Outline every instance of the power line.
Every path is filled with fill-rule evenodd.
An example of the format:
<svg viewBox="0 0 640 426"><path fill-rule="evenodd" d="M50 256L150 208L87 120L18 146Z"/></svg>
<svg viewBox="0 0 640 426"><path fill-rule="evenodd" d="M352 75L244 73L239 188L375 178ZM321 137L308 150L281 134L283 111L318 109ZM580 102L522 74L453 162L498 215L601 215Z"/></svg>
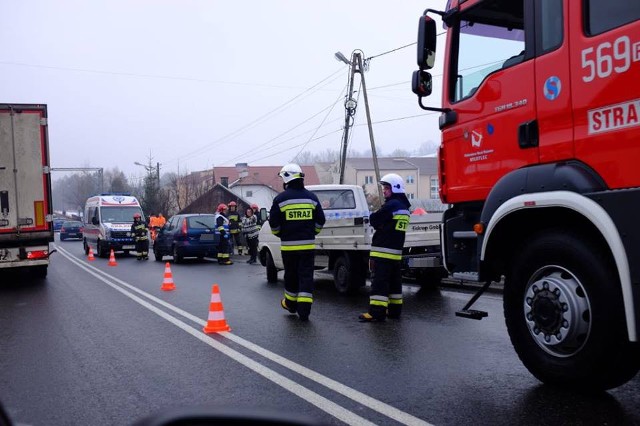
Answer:
<svg viewBox="0 0 640 426"><path fill-rule="evenodd" d="M274 137L270 139L263 144L260 149L252 149L241 154L229 160L228 159L228 163L232 163L238 159L243 158L247 155L252 153L254 154L262 151L269 150L279 145L271 145L271 141L272 142L278 139L294 130L304 124L316 117L325 111L332 109L335 104L335 102L294 126ZM290 139L285 140L284 142L294 139L300 136L310 132L310 130L297 135Z"/></svg>
<svg viewBox="0 0 640 426"><path fill-rule="evenodd" d="M0 64L5 65L57 70L109 75L151 79L156 79L184 81L221 84L230 85L273 88L284 89L298 89L301 87L263 84L259 83L249 83L229 81L204 79L188 77L181 77L153 74L143 74L127 72L110 71L78 68L31 64L15 62L0 61Z"/></svg>
<svg viewBox="0 0 640 426"><path fill-rule="evenodd" d="M417 44L417 42L415 42L408 44L391 50L372 56L368 57L367 60L370 60L387 54L392 53L410 46Z"/></svg>
<svg viewBox="0 0 640 426"><path fill-rule="evenodd" d="M294 158L294 160L298 157L304 148L311 142L313 138L319 130L324 124L324 123L335 106L340 100L343 94L346 90L347 86L345 86L345 87L341 92L329 111L328 110L327 114L319 125L315 130L309 139L302 147L299 152L298 152Z"/></svg>
<svg viewBox="0 0 640 426"><path fill-rule="evenodd" d="M221 142L238 136L272 115L283 110L286 107L301 97L314 89L317 92L323 83L329 84L334 80L327 81L343 70L341 68L308 88L302 92L273 109L250 122L240 128L233 131L191 152L171 160L166 161L165 164L179 161L188 158L206 151L212 148L217 144Z"/></svg>

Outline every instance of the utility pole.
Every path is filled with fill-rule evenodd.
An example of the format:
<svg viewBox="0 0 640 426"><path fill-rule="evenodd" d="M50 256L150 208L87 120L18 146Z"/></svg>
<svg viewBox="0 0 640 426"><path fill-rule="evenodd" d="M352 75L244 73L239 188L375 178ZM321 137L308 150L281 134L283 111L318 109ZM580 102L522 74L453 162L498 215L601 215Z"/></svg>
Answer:
<svg viewBox="0 0 640 426"><path fill-rule="evenodd" d="M365 80L363 63L362 52L357 50L352 53L351 61L348 61L342 53L338 52L335 55L336 59L346 63L350 66L349 90L345 104L345 124L341 151L339 183L344 183L344 175L345 171L349 130L353 123L353 117L355 114L357 103L353 97L353 89L355 72L360 75L368 128L376 180L376 185L378 192L380 202L381 204L384 198L382 188L377 184L381 179L379 168L374 138Z"/></svg>
<svg viewBox="0 0 640 426"><path fill-rule="evenodd" d="M345 121L341 149L340 167L339 174L339 184L344 184L344 176L346 165L346 161L348 145L349 130L353 124L353 117L355 114L357 103L353 97L354 77L356 71L352 61L347 63L350 65L349 82L348 81L349 90L344 103L345 109Z"/></svg>

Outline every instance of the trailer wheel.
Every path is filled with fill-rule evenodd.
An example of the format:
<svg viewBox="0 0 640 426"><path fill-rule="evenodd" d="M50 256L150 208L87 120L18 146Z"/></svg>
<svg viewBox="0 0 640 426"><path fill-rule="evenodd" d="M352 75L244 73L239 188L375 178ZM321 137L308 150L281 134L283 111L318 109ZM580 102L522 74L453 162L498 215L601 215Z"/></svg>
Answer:
<svg viewBox="0 0 640 426"><path fill-rule="evenodd" d="M270 283L277 283L278 280L277 275L278 271L274 263L273 258L269 250L267 250L265 255L266 259L266 266L267 282Z"/></svg>
<svg viewBox="0 0 640 426"><path fill-rule="evenodd" d="M533 375L544 383L561 387L585 390L605 390L623 384L635 376L640 367L640 346L628 341L620 284L616 270L598 245L566 230L555 230L539 234L525 243L515 259L505 281L504 300L504 312L507 328L513 345L520 359Z"/></svg>
<svg viewBox="0 0 640 426"><path fill-rule="evenodd" d="M83 239L83 246L85 254L86 255L90 254L89 253L89 247L86 241L86 239Z"/></svg>
<svg viewBox="0 0 640 426"><path fill-rule="evenodd" d="M43 279L46 278L48 271L48 265L41 265L33 267L32 271L34 276L39 279Z"/></svg>
<svg viewBox="0 0 640 426"><path fill-rule="evenodd" d="M337 290L340 294L353 294L361 287L365 285L366 276L363 265L356 256L350 256L347 254L343 254L336 259L333 267L334 283Z"/></svg>

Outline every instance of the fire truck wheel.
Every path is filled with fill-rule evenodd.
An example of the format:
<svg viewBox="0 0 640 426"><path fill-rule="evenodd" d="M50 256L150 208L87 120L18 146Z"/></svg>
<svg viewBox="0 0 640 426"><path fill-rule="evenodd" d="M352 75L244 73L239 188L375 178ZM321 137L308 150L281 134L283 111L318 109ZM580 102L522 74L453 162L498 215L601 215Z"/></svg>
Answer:
<svg viewBox="0 0 640 426"><path fill-rule="evenodd" d="M566 230L556 230L541 233L526 241L518 252L505 282L504 299L504 312L507 328L513 345L522 362L536 378L547 384L568 388L600 391L618 386L633 378L640 368L640 345L629 343L628 338L619 279L610 255L597 244Z"/></svg>
<svg viewBox="0 0 640 426"><path fill-rule="evenodd" d="M266 259L266 266L267 282L270 283L277 283L278 280L277 275L278 271L274 263L273 258L270 252L270 251L267 250L265 255Z"/></svg>

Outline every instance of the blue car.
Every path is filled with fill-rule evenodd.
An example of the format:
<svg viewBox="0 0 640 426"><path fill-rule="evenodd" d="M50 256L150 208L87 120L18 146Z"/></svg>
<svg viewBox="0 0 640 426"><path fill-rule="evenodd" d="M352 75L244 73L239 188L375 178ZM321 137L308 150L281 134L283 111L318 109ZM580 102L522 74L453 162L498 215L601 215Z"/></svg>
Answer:
<svg viewBox="0 0 640 426"><path fill-rule="evenodd" d="M61 228L63 223L65 222L65 219L54 218L53 222L54 232L56 232L60 231Z"/></svg>
<svg viewBox="0 0 640 426"><path fill-rule="evenodd" d="M82 222L78 221L74 221L68 220L70 221L64 221L59 231L60 233L60 240L63 241L70 238L82 240L83 236L83 226Z"/></svg>
<svg viewBox="0 0 640 426"><path fill-rule="evenodd" d="M156 261L161 262L165 255L173 256L173 263L181 263L185 257L194 257L200 259L207 257L217 258L217 248L220 236L215 231L216 226L214 214L179 214L170 218L159 232L153 245L153 252Z"/></svg>

